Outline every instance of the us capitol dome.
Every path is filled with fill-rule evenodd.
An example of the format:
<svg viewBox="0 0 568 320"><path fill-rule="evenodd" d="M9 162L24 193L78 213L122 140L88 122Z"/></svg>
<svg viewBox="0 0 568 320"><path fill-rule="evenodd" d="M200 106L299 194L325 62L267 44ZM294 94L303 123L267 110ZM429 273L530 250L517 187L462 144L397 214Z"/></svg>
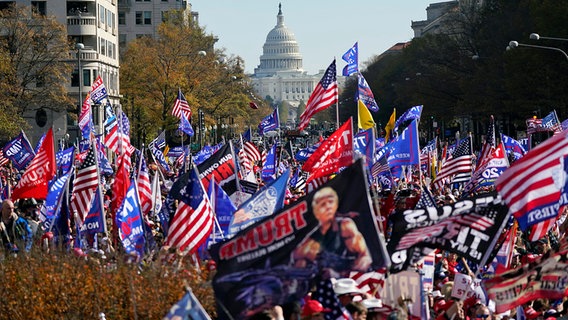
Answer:
<svg viewBox="0 0 568 320"><path fill-rule="evenodd" d="M260 64L254 69L254 73L251 77L252 87L259 96L272 102L274 107L280 107L280 122L292 128L296 127L298 116L298 106L306 104L314 88L323 76L325 70L321 70L318 74L310 75L301 68L303 63L299 45L294 34L284 23L284 17L280 3L277 18L277 24L267 35L260 58ZM334 54L330 53L330 62ZM328 67L324 64L323 68Z"/></svg>

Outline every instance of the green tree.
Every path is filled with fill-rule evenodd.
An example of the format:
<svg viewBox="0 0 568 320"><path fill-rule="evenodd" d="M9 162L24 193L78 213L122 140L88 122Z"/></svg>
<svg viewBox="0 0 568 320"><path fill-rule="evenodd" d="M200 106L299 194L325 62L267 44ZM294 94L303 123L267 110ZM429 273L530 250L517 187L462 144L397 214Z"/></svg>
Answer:
<svg viewBox="0 0 568 320"><path fill-rule="evenodd" d="M70 45L68 41L65 27L56 21L54 17L41 15L31 10L30 6L19 6L13 5L4 10L0 11L0 29L2 33L0 41L0 136L6 136L13 135L21 128L26 126L23 116L26 112L40 108L50 109L56 111L70 110L74 107L66 92L66 86L69 82L68 78L71 71Z"/></svg>

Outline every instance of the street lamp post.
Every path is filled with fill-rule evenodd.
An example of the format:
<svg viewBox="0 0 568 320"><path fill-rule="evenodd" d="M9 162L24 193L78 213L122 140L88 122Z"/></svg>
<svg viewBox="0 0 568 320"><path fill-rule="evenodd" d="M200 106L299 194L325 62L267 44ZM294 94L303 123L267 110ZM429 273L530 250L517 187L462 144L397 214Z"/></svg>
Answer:
<svg viewBox="0 0 568 320"><path fill-rule="evenodd" d="M83 101L82 100L82 89L83 81L82 77L83 77L82 73L81 60L81 52L84 48L84 44L82 43L76 43L75 47L77 51L78 70L79 90L78 88L79 102L79 112L80 112L82 105Z"/></svg>
<svg viewBox="0 0 568 320"><path fill-rule="evenodd" d="M510 41L508 46L507 49L513 49L519 47L525 47L543 49L556 51L562 53L567 60L568 60L568 55L566 52L559 48L547 46L533 45L520 43L517 41Z"/></svg>
<svg viewBox="0 0 568 320"><path fill-rule="evenodd" d="M566 41L568 41L568 39L566 38L551 37L541 36L537 33L531 33L529 37L532 40L538 40L542 39L549 40Z"/></svg>

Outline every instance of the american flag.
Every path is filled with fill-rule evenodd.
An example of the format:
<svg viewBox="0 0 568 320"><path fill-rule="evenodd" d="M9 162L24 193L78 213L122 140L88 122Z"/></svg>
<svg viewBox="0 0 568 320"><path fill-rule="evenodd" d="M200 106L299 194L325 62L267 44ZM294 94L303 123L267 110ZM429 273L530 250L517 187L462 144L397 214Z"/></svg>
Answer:
<svg viewBox="0 0 568 320"><path fill-rule="evenodd" d="M184 113L187 119L191 119L191 110L187 101L180 88L178 90L178 95L175 101L172 111L172 115L176 117L181 119L182 113Z"/></svg>
<svg viewBox="0 0 568 320"><path fill-rule="evenodd" d="M371 168L371 174L373 178L375 178L384 172L389 172L390 174L390 167L388 166L388 162L386 156L382 156L377 160L375 162Z"/></svg>
<svg viewBox="0 0 568 320"><path fill-rule="evenodd" d="M451 157L444 164L438 174L434 182L437 187L440 187L440 184L443 180L459 173L466 173L472 171L472 160L473 156L472 151L472 142L471 136L469 136L459 141Z"/></svg>
<svg viewBox="0 0 568 320"><path fill-rule="evenodd" d="M0 147L0 166L3 166L9 163L10 160L4 156L4 152Z"/></svg>
<svg viewBox="0 0 568 320"><path fill-rule="evenodd" d="M421 192L420 197L414 209L431 208L437 208L436 202L434 197L430 190L425 186L421 186Z"/></svg>
<svg viewBox="0 0 568 320"><path fill-rule="evenodd" d="M240 149L238 153L238 157L241 170L240 169L241 174L244 178L248 173L252 171L253 167L252 163L245 153L244 149Z"/></svg>
<svg viewBox="0 0 568 320"><path fill-rule="evenodd" d="M349 313L341 304L333 289L333 285L330 279L318 279L316 286L316 290L312 294L312 299L317 300L321 303L323 307L331 309L331 311L324 314L326 320L348 320L352 318Z"/></svg>
<svg viewBox="0 0 568 320"><path fill-rule="evenodd" d="M338 90L336 74L336 62L335 58L327 69L323 77L316 86L313 92L310 96L306 105L305 111L300 116L300 123L298 129L302 130L307 127L311 118L317 113L338 102Z"/></svg>
<svg viewBox="0 0 568 320"><path fill-rule="evenodd" d="M195 166L190 171L187 185L181 191L181 198L179 202L178 207L172 219L166 240L166 245L178 249L183 252L187 249L190 253L194 253L198 248L202 244L207 240L213 228L214 216L210 201L206 195Z"/></svg>
<svg viewBox="0 0 568 320"><path fill-rule="evenodd" d="M249 141L244 141L243 144L243 148L247 157L248 157L251 162L255 163L261 160L261 154L253 143Z"/></svg>
<svg viewBox="0 0 568 320"><path fill-rule="evenodd" d="M556 183L557 177L564 169L563 161L568 152L568 132L564 131L560 134L555 135L528 152L525 156L515 162L496 180L495 185L497 190L509 207L511 212L519 222L519 226L523 231L527 231L529 227L541 223L545 223L549 219L556 218L558 212L552 208L557 206L562 194L562 187ZM534 214L550 207L552 215L534 218Z"/></svg>
<svg viewBox="0 0 568 320"><path fill-rule="evenodd" d="M99 180L96 163L95 154L91 146L86 157L81 165L78 169L73 184L73 192L70 205L70 210L79 217L81 222L84 221L85 216L89 212L94 193L99 184Z"/></svg>
<svg viewBox="0 0 568 320"><path fill-rule="evenodd" d="M140 151L140 168L138 174L137 181L136 179L138 194L139 194L140 204L141 210L143 214L147 214L152 208L152 191L151 186L148 169L144 157Z"/></svg>
<svg viewBox="0 0 568 320"><path fill-rule="evenodd" d="M495 136L495 127L494 118L492 115L490 118L490 122L488 126L488 130L484 145L483 146L479 157L477 163L478 166L480 166L491 159L490 156L493 151L495 148L496 137Z"/></svg>
<svg viewBox="0 0 568 320"><path fill-rule="evenodd" d="M542 119L534 118L530 119L528 119L526 120L527 128L527 134L533 134L537 132L547 131L547 129L543 128Z"/></svg>
<svg viewBox="0 0 568 320"><path fill-rule="evenodd" d="M352 271L349 276L352 279L357 283L357 287L370 295L380 299L380 294L381 290L384 286L386 275L386 267L378 270L369 272L358 272Z"/></svg>

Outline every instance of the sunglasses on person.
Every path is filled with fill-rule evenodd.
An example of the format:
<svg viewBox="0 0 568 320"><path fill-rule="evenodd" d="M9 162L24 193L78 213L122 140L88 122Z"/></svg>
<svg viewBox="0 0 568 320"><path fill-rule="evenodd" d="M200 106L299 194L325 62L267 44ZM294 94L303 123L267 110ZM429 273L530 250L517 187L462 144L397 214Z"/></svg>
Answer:
<svg viewBox="0 0 568 320"><path fill-rule="evenodd" d="M476 318L481 319L486 319L490 317L491 316L486 314L482 314L480 315L476 315Z"/></svg>

